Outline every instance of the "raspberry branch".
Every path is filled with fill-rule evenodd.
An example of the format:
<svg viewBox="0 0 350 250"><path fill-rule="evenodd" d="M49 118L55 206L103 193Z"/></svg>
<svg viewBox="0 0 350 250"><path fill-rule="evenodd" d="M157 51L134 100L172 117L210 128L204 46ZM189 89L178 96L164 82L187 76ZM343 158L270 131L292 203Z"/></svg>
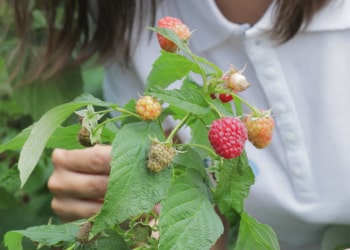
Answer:
<svg viewBox="0 0 350 250"><path fill-rule="evenodd" d="M180 121L170 133L165 142L167 144L171 144L173 140L173 139L177 133L187 121L191 116L193 114L190 112L186 114L184 118Z"/></svg>

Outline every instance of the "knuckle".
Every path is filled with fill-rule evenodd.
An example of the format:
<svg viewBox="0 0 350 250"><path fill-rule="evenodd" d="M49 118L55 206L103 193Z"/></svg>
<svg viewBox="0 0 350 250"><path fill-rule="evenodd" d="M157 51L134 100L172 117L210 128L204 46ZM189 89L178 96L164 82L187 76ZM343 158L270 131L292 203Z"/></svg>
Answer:
<svg viewBox="0 0 350 250"><path fill-rule="evenodd" d="M100 197L104 197L105 194L107 189L108 179L107 177L101 176L100 178L96 178L96 180L94 179L89 182L89 187L91 194L96 194L93 196Z"/></svg>
<svg viewBox="0 0 350 250"><path fill-rule="evenodd" d="M53 173L49 178L47 184L47 186L50 191L50 192L55 193L56 193L61 189L60 184L61 183L57 180L57 176L54 171Z"/></svg>
<svg viewBox="0 0 350 250"><path fill-rule="evenodd" d="M54 197L51 201L51 209L57 214L62 214L61 207L59 204L60 204L57 198Z"/></svg>
<svg viewBox="0 0 350 250"><path fill-rule="evenodd" d="M53 165L56 169L58 166L62 165L65 157L64 156L64 150L58 149L54 149L51 155L51 160L53 164Z"/></svg>
<svg viewBox="0 0 350 250"><path fill-rule="evenodd" d="M103 154L102 154L98 151L99 152L94 152L91 158L91 164L90 169L91 167L92 172L97 173L99 173L103 171L104 169L109 168L109 159Z"/></svg>

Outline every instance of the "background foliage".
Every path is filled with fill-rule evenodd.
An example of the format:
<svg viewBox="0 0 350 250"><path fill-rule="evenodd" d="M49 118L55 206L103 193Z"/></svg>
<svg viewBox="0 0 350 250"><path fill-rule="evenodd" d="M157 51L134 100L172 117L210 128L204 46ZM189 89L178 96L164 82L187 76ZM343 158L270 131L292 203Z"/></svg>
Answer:
<svg viewBox="0 0 350 250"><path fill-rule="evenodd" d="M1 241L0 249L5 249L2 242L4 233L10 230L21 229L36 225L47 224L50 219L57 221L50 208L51 196L46 187L47 180L52 170L50 158L51 148L46 149L37 167L24 188L20 189L17 165L19 154L18 150L6 151L2 146L25 128L37 120L49 109L63 103L68 102L83 92L91 93L95 96L101 96L102 68L96 67L89 63L80 68L76 68L65 72L59 76L45 81L36 81L29 85L22 86L17 82L26 70L26 66L22 64L17 76L9 79L14 66L10 66L17 48L18 42L13 21L13 14L7 7L5 1L1 1L0 6L0 237ZM33 8L33 21L30 32L37 33L45 26L45 21L40 11ZM34 54L38 48L37 44L33 43L27 53ZM25 244L25 249L34 249L34 244Z"/></svg>

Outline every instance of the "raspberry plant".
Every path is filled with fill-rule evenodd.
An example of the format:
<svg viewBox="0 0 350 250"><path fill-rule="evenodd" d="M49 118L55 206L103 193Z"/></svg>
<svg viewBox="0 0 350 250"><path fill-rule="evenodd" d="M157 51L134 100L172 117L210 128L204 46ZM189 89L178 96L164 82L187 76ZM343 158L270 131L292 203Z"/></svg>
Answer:
<svg viewBox="0 0 350 250"><path fill-rule="evenodd" d="M245 115L242 106L246 106L254 113L259 112L255 107L241 97L238 92L227 86L227 75L216 65L193 53L187 43L178 37L177 33L168 28L152 27L151 30L176 44L178 50L170 52L162 50L147 79L147 83L143 96L148 96L165 104L162 110L157 104L156 116L145 120L143 111L137 111L137 100L131 100L124 106L100 100L90 95L85 94L68 103L55 107L43 115L40 120L26 129L3 147L10 149L21 149L18 165L21 187L25 184L36 166L45 147L82 148L77 142L78 132L84 127L84 139L93 144L97 143L112 144L111 172L105 200L101 211L92 217L69 223L58 225L51 224L32 227L26 229L7 232L4 238L5 245L10 249L19 249L23 236L42 246L58 246L66 249L210 249L225 231L218 210L232 229L226 232L233 240L232 249L280 249L275 234L268 225L262 224L244 210L244 202L254 181L254 176L249 164L244 148L240 148L232 157L223 157L217 154L210 144L208 134L213 121L231 119L243 121ZM191 140L187 142L174 140L178 132L182 127L188 127L191 132ZM169 115L178 122L168 134L163 131L162 124ZM230 138L235 129L230 128L230 136L226 137L225 133L215 139L216 143L235 145ZM80 124L64 126L64 121L73 114L80 116ZM211 98L213 94L224 94L233 96L232 102L223 102L216 98ZM174 81L183 81L181 86L178 90L168 88ZM239 130L243 135L243 146L246 139L246 132L241 126ZM194 81L192 75L200 75L201 82ZM112 111L118 111L118 116L106 116ZM156 171L148 169L150 160L152 165L156 167ZM154 211L155 205L160 205L160 213ZM120 128L114 126L115 122L120 122ZM66 143L59 139L63 135Z"/></svg>

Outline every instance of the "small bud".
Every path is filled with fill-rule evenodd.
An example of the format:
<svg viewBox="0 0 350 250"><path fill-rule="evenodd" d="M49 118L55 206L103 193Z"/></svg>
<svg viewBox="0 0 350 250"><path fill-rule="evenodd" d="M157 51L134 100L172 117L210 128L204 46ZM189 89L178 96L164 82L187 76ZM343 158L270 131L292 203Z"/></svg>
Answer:
<svg viewBox="0 0 350 250"><path fill-rule="evenodd" d="M241 92L247 89L250 85L251 84L247 81L245 76L238 72L237 72L233 74L228 78L227 85L227 87L231 89L235 92Z"/></svg>

